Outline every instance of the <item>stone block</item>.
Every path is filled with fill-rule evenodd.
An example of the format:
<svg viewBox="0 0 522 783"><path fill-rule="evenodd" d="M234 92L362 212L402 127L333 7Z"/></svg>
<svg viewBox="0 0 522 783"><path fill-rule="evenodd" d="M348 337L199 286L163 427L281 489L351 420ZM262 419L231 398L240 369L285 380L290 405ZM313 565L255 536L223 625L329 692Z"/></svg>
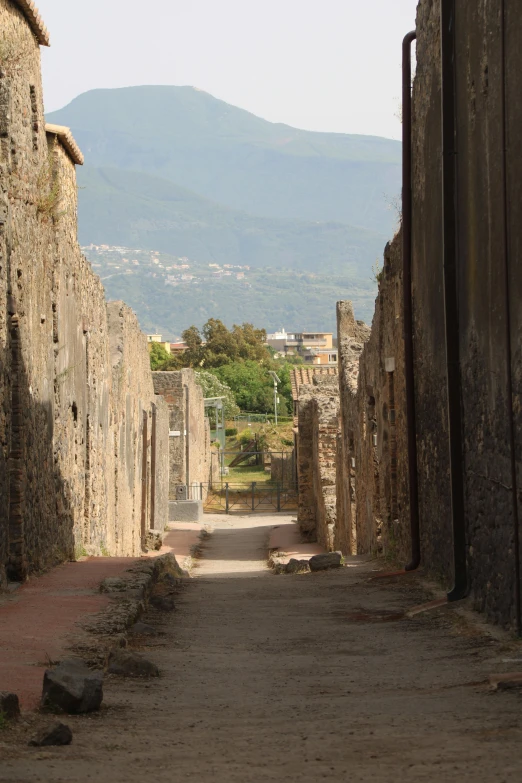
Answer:
<svg viewBox="0 0 522 783"><path fill-rule="evenodd" d="M57 723L39 731L37 735L29 742L29 745L37 747L52 746L63 746L71 744L73 736L71 729L65 724L61 723Z"/></svg>
<svg viewBox="0 0 522 783"><path fill-rule="evenodd" d="M103 699L103 673L99 671L91 671L82 661L71 660L63 662L53 669L47 670L44 675L42 705L51 709L58 709L69 714L78 714L91 712L99 709Z"/></svg>
<svg viewBox="0 0 522 783"><path fill-rule="evenodd" d="M169 522L202 522L204 517L203 506L203 502L199 500L198 501L189 500L185 501L169 501Z"/></svg>
<svg viewBox="0 0 522 783"><path fill-rule="evenodd" d="M20 715L20 709L18 696L16 694L8 692L0 692L0 711L8 720L17 719Z"/></svg>
<svg viewBox="0 0 522 783"><path fill-rule="evenodd" d="M141 655L135 652L119 649L115 649L110 653L108 671L109 673L125 677L137 678L142 677L148 678L153 677L159 677L159 670L156 665Z"/></svg>
<svg viewBox="0 0 522 783"><path fill-rule="evenodd" d="M341 567L342 555L336 551L331 553L320 554L312 557L309 562L310 570L314 572Z"/></svg>

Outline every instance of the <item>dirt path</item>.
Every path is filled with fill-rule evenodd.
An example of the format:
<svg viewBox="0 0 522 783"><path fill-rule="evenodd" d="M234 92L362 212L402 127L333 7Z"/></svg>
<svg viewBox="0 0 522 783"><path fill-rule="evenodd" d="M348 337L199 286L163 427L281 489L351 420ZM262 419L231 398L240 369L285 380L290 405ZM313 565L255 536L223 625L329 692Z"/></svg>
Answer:
<svg viewBox="0 0 522 783"><path fill-rule="evenodd" d="M263 565L265 543L274 518L222 519L205 550L197 575L179 595L175 613L148 616L165 634L151 642L145 653L161 667L163 678L146 683L106 680L106 709L96 717L67 719L76 735L72 747L42 751L9 744L7 734L0 734L4 759L0 764L1 781L99 781L103 783L188 780L203 783L262 783L269 781L442 781L485 783L522 780L522 700L517 692L491 693L485 683L488 673L517 668L517 664L501 662L521 656L516 643L499 642L466 624L447 607L409 619L397 619L403 611L430 598L419 586L415 576L373 581L375 564L353 560L341 571L295 576L272 576Z"/></svg>

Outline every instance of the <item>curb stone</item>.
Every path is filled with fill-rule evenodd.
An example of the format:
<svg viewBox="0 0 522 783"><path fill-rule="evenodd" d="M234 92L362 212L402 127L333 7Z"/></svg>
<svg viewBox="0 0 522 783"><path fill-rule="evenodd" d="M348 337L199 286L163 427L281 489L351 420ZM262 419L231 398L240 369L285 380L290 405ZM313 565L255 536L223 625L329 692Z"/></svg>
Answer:
<svg viewBox="0 0 522 783"><path fill-rule="evenodd" d="M115 644L115 637L125 635L128 629L138 622L148 606L154 586L169 574L174 584L178 584L183 580L190 578L190 574L179 565L173 554L169 553L152 559L137 560L118 580L106 579L100 584L99 591L111 595L111 603L101 612L87 618L79 624L83 632L73 645L72 650L91 665L104 665L109 651ZM96 642L91 638L96 635Z"/></svg>

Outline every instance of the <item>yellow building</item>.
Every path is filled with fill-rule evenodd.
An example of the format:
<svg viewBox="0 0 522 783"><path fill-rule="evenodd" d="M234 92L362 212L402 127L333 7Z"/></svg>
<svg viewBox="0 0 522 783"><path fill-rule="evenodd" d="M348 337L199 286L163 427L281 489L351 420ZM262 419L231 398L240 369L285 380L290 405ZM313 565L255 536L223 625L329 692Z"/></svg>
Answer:
<svg viewBox="0 0 522 783"><path fill-rule="evenodd" d="M164 348L167 353L171 354L171 345L170 341L166 342L162 340L162 334L147 334L147 341L150 352L152 343L160 344Z"/></svg>

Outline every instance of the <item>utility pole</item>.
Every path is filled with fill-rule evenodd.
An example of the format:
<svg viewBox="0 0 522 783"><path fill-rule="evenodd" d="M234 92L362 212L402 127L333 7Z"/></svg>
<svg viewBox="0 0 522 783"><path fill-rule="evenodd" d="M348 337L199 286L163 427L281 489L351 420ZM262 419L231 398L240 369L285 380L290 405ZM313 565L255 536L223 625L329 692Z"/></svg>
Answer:
<svg viewBox="0 0 522 783"><path fill-rule="evenodd" d="M275 423L276 427L278 423L278 413L277 409L278 403L278 383L282 383L281 382L277 375L274 371L269 371L269 374L272 376L274 384L274 401Z"/></svg>

